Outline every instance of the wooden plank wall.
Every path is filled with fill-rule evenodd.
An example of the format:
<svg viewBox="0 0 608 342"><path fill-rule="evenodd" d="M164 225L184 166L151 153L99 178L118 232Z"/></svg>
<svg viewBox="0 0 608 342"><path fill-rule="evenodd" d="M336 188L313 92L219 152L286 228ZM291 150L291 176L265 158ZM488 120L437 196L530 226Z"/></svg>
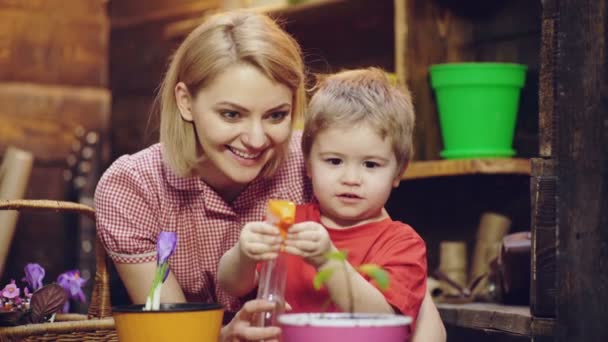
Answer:
<svg viewBox="0 0 608 342"><path fill-rule="evenodd" d="M557 8L557 20L554 50L554 113L556 147L550 154L556 161L556 171L558 179L557 196L558 233L557 238L557 341L608 341L608 326L605 321L608 316L608 234L608 32L608 0L563 0L545 2Z"/></svg>
<svg viewBox="0 0 608 342"><path fill-rule="evenodd" d="M202 17L219 6L220 0L180 0L176 1L162 0L123 0L109 2L109 10L111 19L110 72L112 95L111 139L112 145L112 160L124 154L133 153L153 143L158 141L158 123L152 107L156 90L161 80L170 56L182 40L167 39L165 32L168 25L183 20Z"/></svg>
<svg viewBox="0 0 608 342"><path fill-rule="evenodd" d="M10 144L31 151L35 154L35 164L26 196L30 198L72 200L73 187L63 179L67 164L66 159L78 145L74 132L94 130L106 135L110 111L110 93L108 89L108 47L109 23L106 11L106 0L52 0L47 1L29 0L0 0L0 109L0 155ZM11 278L21 279L25 262L40 262L47 270L46 281L53 281L59 273L74 267L75 257L78 251L76 241L77 233L73 218L53 213L37 214L21 214L6 270L2 278L2 285Z"/></svg>

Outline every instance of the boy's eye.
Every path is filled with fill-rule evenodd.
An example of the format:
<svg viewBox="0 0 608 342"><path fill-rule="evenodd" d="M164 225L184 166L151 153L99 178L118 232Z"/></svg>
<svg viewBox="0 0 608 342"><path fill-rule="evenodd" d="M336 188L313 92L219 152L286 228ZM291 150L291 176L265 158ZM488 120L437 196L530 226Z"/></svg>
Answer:
<svg viewBox="0 0 608 342"><path fill-rule="evenodd" d="M278 112L274 112L270 113L268 117L273 121L280 121L282 120L289 115L289 112L285 111L276 111Z"/></svg>
<svg viewBox="0 0 608 342"><path fill-rule="evenodd" d="M233 120L237 119L240 117L240 113L236 111L223 111L219 114L226 119Z"/></svg>
<svg viewBox="0 0 608 342"><path fill-rule="evenodd" d="M342 161L338 158L329 158L325 159L325 162L330 164L333 165L340 165Z"/></svg>
<svg viewBox="0 0 608 342"><path fill-rule="evenodd" d="M364 164L365 167L368 168L375 168L380 166L380 164L376 162L369 161L365 161Z"/></svg>

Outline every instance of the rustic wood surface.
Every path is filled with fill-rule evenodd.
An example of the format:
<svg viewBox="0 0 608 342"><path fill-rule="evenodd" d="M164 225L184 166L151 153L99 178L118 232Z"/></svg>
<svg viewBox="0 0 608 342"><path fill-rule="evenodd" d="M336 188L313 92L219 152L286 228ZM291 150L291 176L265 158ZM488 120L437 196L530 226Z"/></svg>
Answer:
<svg viewBox="0 0 608 342"><path fill-rule="evenodd" d="M549 159L533 158L532 163L531 194L532 212L532 256L530 304L532 312L537 317L556 317L556 298L557 290L556 275L557 227L557 188L559 183L555 171L555 160Z"/></svg>
<svg viewBox="0 0 608 342"><path fill-rule="evenodd" d="M86 0L82 1L71 0L63 2L59 1L38 1L30 0L17 2L5 0L0 2L0 55L0 80L6 81L95 86L108 86L108 66L107 57L109 44L108 40L109 22L105 14L105 1Z"/></svg>
<svg viewBox="0 0 608 342"><path fill-rule="evenodd" d="M553 157L557 137L555 133L556 115L554 111L555 102L555 78L556 38L556 24L557 8L554 1L546 1L542 14L542 30L540 60L541 63L539 77L539 153L541 157L548 158Z"/></svg>
<svg viewBox="0 0 608 342"><path fill-rule="evenodd" d="M110 107L110 94L108 90L100 88L68 87L15 83L0 83L0 123L0 150L11 144L23 149L31 151L35 156L37 162L46 163L64 164L75 140L73 134L74 130L80 125L88 130L94 130L106 132L109 123Z"/></svg>
<svg viewBox="0 0 608 342"><path fill-rule="evenodd" d="M507 158L505 159L473 159L416 161L411 163L402 177L402 180L465 175L480 174L515 174L530 175L530 160L517 158Z"/></svg>
<svg viewBox="0 0 608 342"><path fill-rule="evenodd" d="M560 1L546 1L556 5L559 11L557 16L554 75L555 99L554 118L556 122L557 148L554 154L556 158L556 172L559 179L557 193L558 232L557 237L557 289L557 341L608 341L608 304L608 222L608 51L607 47L608 19L608 0L564 0Z"/></svg>
<svg viewBox="0 0 608 342"><path fill-rule="evenodd" d="M531 327L532 317L528 306L507 306L491 303L470 303L468 304L437 304L441 316L444 323L468 328L496 330L520 335L531 336Z"/></svg>
<svg viewBox="0 0 608 342"><path fill-rule="evenodd" d="M209 10L216 10L222 7L222 0L174 0L170 1L164 0L129 0L127 1L111 1L109 6L110 12L112 29L122 29L169 19L188 17L195 15L199 17Z"/></svg>

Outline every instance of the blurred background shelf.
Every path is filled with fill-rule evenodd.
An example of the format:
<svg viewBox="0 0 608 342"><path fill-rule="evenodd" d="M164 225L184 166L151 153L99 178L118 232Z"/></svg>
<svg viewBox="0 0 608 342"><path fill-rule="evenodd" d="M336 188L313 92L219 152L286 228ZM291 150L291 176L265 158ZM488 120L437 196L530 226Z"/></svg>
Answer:
<svg viewBox="0 0 608 342"><path fill-rule="evenodd" d="M445 324L449 327L469 329L487 332L504 332L511 335L512 340L526 340L531 337L538 338L553 336L555 327L554 319L539 319L532 316L528 306L512 306L493 303L479 303L453 304L439 303L438 309Z"/></svg>
<svg viewBox="0 0 608 342"><path fill-rule="evenodd" d="M409 180L426 178L482 174L497 174L530 175L531 171L531 164L529 159L519 158L502 158L500 159L476 159L444 160L416 161L411 163L404 175L402 176L402 180Z"/></svg>

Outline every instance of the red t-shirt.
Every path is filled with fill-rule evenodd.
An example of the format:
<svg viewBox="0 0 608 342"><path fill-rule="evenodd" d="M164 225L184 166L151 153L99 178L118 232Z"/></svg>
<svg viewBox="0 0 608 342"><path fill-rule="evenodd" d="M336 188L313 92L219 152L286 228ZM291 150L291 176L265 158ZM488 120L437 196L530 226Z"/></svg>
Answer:
<svg viewBox="0 0 608 342"><path fill-rule="evenodd" d="M389 273L390 283L388 290L384 294L387 300L396 310L403 314L411 317L415 320L426 291L427 268L425 243L419 235L408 225L388 218L381 221L362 225L346 229L334 229L326 227L330 237L337 249L348 251L348 260L352 266L356 266L366 263L376 263ZM330 297L325 287L318 291L313 288L313 279L316 272L314 268L299 257L286 254L288 271L286 283L285 299L292 307L294 312L318 312L323 311L327 302ZM313 221L320 222L320 215L318 204L307 204L297 206L295 222ZM326 311L337 311L336 306L330 305Z"/></svg>

